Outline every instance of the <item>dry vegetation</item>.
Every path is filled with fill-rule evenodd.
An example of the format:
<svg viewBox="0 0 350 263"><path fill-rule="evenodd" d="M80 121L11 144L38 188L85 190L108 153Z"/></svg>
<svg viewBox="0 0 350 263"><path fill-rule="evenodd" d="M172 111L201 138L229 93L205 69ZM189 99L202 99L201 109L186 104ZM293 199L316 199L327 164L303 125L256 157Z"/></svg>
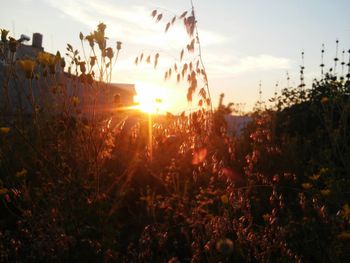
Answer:
<svg viewBox="0 0 350 263"><path fill-rule="evenodd" d="M224 115L231 109L221 103L214 112L207 108L211 106L207 76L200 56L193 61L183 61L168 69L165 77L169 79L177 67L176 78L189 78L188 100L198 93L197 86L201 77L203 84L198 101L202 109L189 115L158 117L154 119L150 131L147 119L137 112L117 112L114 117L119 119L133 115L139 115L140 121L130 129L123 128L123 121L111 128L107 116L100 116L94 109L94 95L90 99L90 118L83 118L79 110L80 99L73 91L78 86L97 94L103 83L111 80L112 66L121 47L120 41L114 49L106 46L105 24L100 24L94 32L86 36L79 34L83 45L87 42L94 56L86 57L68 44L68 64L57 53L55 57L41 52L36 60L26 59L18 61L13 60L18 43L3 29L0 47L1 61L6 62L5 77L1 85L2 98L0 122L0 262L298 262L346 262L350 255L350 128L350 75L345 73L340 77L332 71L325 73L308 88L302 82L299 87L285 89L274 101L272 108L259 106L252 115L252 120L240 136L227 137ZM194 13L180 15L168 23L166 30L177 20L184 21L190 37L188 52L193 52L197 37ZM19 101L12 100L10 88L22 93L32 109L30 114L24 112ZM35 86L50 91L50 103L42 103L32 92ZM350 64L335 61L346 71L350 69ZM152 14L157 21L164 18L155 10ZM135 62L140 63L145 55L141 54ZM68 74L63 74L61 68L67 69Z"/></svg>

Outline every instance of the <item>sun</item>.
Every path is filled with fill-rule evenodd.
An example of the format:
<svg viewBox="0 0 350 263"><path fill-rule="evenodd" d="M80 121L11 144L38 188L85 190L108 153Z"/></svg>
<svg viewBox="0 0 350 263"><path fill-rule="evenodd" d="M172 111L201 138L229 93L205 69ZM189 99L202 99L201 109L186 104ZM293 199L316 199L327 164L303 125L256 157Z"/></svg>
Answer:
<svg viewBox="0 0 350 263"><path fill-rule="evenodd" d="M169 95L166 88L163 88L155 85L143 83L137 83L136 86L137 94L133 100L139 105L137 107L142 111L146 113L155 114L162 114L166 112L168 107L167 102Z"/></svg>

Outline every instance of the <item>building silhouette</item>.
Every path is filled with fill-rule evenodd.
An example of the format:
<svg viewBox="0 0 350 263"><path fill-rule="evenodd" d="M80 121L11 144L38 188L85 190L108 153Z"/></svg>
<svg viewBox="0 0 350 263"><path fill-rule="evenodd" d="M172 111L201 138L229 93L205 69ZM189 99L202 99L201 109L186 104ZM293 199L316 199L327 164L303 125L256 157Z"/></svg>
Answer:
<svg viewBox="0 0 350 263"><path fill-rule="evenodd" d="M33 96L36 102L36 106L40 108L52 106L52 113L59 114L61 109L59 107L55 108L54 106L60 103L61 96L74 97L77 103L75 104L76 112L88 116L91 108L94 107L94 114L99 113L103 114L113 112L118 108L130 106L134 105L134 97L136 94L135 84L113 83L107 83L95 81L89 85L83 82L79 77L63 71L61 65L55 65L55 72L44 77L41 72L30 81L27 80L25 74L19 69L17 61L28 59L37 60L39 53L55 56L45 51L42 45L43 35L39 33L34 33L32 37L32 43L28 44L24 43L29 41L29 37L22 35L17 41L17 46L16 51L11 58L13 62L11 67L15 67L15 76L8 77L11 66L8 62L11 55L10 50L6 50L5 44L0 42L0 50L2 53L0 57L0 87L2 87L0 93L0 107L7 105L6 111L10 114L15 114L19 109L26 114L31 114L33 111L33 106L29 98ZM7 93L5 96L5 88Z"/></svg>

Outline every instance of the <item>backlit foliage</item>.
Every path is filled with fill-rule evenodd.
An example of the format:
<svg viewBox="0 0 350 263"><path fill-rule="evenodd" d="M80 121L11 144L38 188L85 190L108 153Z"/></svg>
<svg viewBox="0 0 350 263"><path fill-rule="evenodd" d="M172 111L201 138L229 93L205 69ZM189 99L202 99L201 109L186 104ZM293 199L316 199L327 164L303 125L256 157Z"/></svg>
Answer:
<svg viewBox="0 0 350 263"><path fill-rule="evenodd" d="M180 51L178 60L175 61L169 68L165 70L164 75L165 80L175 79L179 83L182 81L186 81L188 86L187 91L187 101L192 102L194 94L198 95L198 107L211 106L211 100L207 74L202 59L200 40L197 27L197 21L193 4L191 10L186 11L179 15L169 17L165 27L165 34L177 23L182 23L186 30L188 38L188 44ZM159 53L146 55L143 51L141 54L136 57L134 61L136 65L142 63L143 61L149 64L153 64L155 69L157 67L160 55ZM155 21L157 23L168 18L158 10L153 10L151 16ZM145 61L143 57L147 57Z"/></svg>
<svg viewBox="0 0 350 263"><path fill-rule="evenodd" d="M203 110L184 115L153 116L152 120L138 112L118 112L112 116L99 115L94 103L94 97L111 78L111 69L122 44L118 41L115 48L109 48L105 34L106 25L100 23L96 30L86 36L79 34L82 44L88 43L90 50L81 52L68 44L65 60L58 54L39 53L36 59L25 58L18 61L14 59L19 43L10 38L7 30L1 30L0 59L6 65L1 87L0 145L0 262L347 262L350 257L350 128L350 64L346 65L344 57L327 73L321 63L321 76L308 88L304 82L302 69L299 87L288 87L273 98L271 107L261 104L249 117L250 121L240 133L229 137L224 115L235 111L234 104L224 105L223 94L213 115ZM201 62L197 60L185 62L184 58L167 71L167 79L180 73L180 80L193 73L196 80L204 76ZM169 31L176 21L184 21L196 51L195 15L192 10L171 19L164 30ZM76 93L70 93L68 87L82 87L92 100L87 111L93 113L87 119L78 111L83 98ZM17 89L30 104L31 112L26 114L11 95L11 89ZM33 93L36 84L54 99L43 104ZM161 56L141 54L136 62L156 63ZM155 21L161 22L166 16L156 10L151 13ZM340 61L340 74L335 71ZM209 98L202 93L201 100ZM189 84L194 85L190 75Z"/></svg>

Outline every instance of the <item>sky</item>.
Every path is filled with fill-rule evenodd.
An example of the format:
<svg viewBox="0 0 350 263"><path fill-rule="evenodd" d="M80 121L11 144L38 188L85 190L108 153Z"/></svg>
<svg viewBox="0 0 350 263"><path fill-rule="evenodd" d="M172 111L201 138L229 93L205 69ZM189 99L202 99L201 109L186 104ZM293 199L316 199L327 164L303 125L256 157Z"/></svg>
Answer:
<svg viewBox="0 0 350 263"><path fill-rule="evenodd" d="M321 45L325 45L325 62L327 68L333 67L336 50L336 40L339 40L339 59L343 50L350 50L350 0L224 0L193 0L195 8L200 39L202 46L202 56L207 72L214 105L216 107L220 93L225 93L225 103L232 102L242 104L241 110L250 111L259 97L259 83L261 82L263 100L268 100L274 93L287 86L287 71L290 76L289 86L299 85L299 68L301 63L301 51L305 52L305 72L306 84L310 85L313 79L320 76ZM45 50L54 53L59 49L63 55L67 42L80 49L79 31L86 35L95 29L98 23L103 22L107 25L106 33L112 46L115 41L123 41L123 46L113 73L113 82L135 83L140 95L153 94L162 97L167 110L177 114L194 106L187 103L186 96L187 84L183 83L177 84L175 80L164 81L164 69L172 65L177 59L182 48L187 45L188 39L182 23L178 23L165 34L164 30L167 20L191 8L190 0L165 0L159 1L129 0L0 0L1 7L0 27L10 30L12 35L18 38L22 33L30 36L35 32L43 33L43 43ZM154 54L156 52L160 53L159 65L156 70L150 64L135 65L134 60L141 52ZM153 9L159 9L164 15L162 22L156 23L150 15ZM348 61L348 52L344 58ZM337 74L341 74L340 67Z"/></svg>

